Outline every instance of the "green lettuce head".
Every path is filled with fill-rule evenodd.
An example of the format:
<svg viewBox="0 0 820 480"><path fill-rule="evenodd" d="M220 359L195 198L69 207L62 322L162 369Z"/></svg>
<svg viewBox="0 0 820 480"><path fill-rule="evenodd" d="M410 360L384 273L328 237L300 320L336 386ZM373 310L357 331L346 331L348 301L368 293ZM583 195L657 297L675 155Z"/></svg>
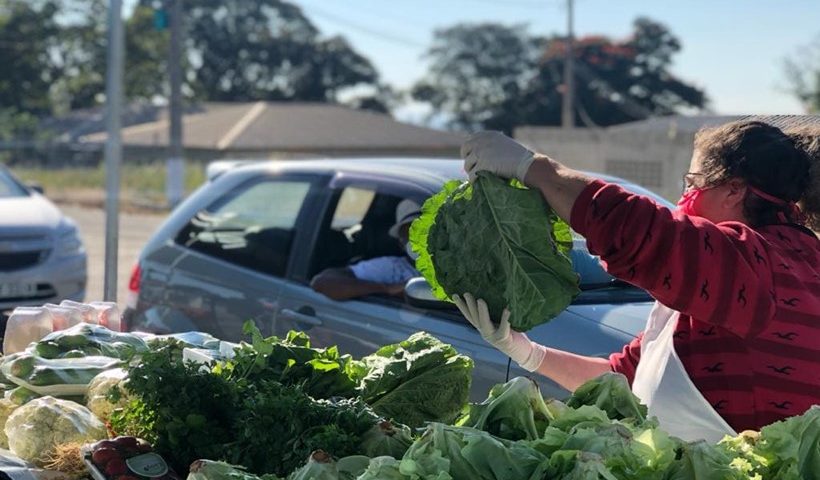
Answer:
<svg viewBox="0 0 820 480"><path fill-rule="evenodd" d="M493 318L498 319L505 308L511 309L510 324L515 331L526 331L553 318L565 309L579 292L578 279L568 255L572 242L569 226L560 220L538 192L486 173L480 173L475 183L452 181L444 185L442 191L427 200L422 208L422 215L411 225L410 236L411 248L420 255L415 265L431 286L437 299L450 299L451 295L470 293L486 302Z"/></svg>

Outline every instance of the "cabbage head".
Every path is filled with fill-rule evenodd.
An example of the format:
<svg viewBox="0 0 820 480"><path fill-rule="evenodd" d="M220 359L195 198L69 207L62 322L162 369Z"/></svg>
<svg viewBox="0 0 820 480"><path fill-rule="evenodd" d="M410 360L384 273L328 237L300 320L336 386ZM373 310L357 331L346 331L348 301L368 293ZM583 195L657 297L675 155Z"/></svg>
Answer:
<svg viewBox="0 0 820 480"><path fill-rule="evenodd" d="M482 403L470 405L469 414L459 420L458 424L479 429L508 440L536 440L542 436L552 417L541 395L538 385L531 379L524 377L517 377L504 384L495 385L490 391L489 397Z"/></svg>
<svg viewBox="0 0 820 480"><path fill-rule="evenodd" d="M572 241L569 227L557 217L538 191L528 189L517 183L503 180L483 171L473 183L453 181L445 184L442 191L428 199L422 207L422 215L411 225L410 236L411 248L420 255L415 265L432 287L434 295L441 299L450 299L451 295L470 293L486 302L493 319L499 319L504 309L509 307L511 328L518 331L526 331L553 318L565 309L579 293L579 279L568 256Z"/></svg>

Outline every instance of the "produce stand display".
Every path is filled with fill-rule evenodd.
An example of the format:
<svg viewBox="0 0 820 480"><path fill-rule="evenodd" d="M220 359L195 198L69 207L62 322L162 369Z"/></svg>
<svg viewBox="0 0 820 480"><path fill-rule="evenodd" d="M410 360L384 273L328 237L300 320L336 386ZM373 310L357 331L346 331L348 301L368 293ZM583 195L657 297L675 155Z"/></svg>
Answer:
<svg viewBox="0 0 820 480"><path fill-rule="evenodd" d="M820 478L820 407L754 432L745 432L716 444L683 441L668 435L632 394L624 376L608 373L581 386L566 400L543 399L535 381L521 376L494 387L482 403L468 404L472 360L422 331L399 343L382 347L373 354L357 360L334 347L314 348L306 334L292 331L285 338L263 337L251 321L244 326L245 342L233 345L197 331L167 336L114 332L99 323L99 310L85 309L85 313L0 358L0 427L0 479L37 480L93 478L97 480L187 480L505 479L809 479Z"/></svg>

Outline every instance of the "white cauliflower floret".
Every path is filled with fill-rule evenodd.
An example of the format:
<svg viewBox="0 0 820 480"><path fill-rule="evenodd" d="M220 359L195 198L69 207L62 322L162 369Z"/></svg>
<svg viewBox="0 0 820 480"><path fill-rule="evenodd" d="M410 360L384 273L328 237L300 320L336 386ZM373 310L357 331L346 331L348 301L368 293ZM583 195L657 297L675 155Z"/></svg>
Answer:
<svg viewBox="0 0 820 480"><path fill-rule="evenodd" d="M8 419L5 426L5 433L8 438L10 450L20 458L42 466L42 462L53 452L56 446L68 443L85 443L107 438L105 425L85 407L74 402L47 396L35 399L15 410Z"/></svg>
<svg viewBox="0 0 820 480"><path fill-rule="evenodd" d="M86 395L86 405L91 412L101 420L105 422L109 420L111 415L115 409L126 406L130 399L123 387L127 379L127 372L123 369L112 369L101 373L95 377L90 383ZM120 398L117 402L113 403L108 399L108 395L114 387L119 387L120 394Z"/></svg>
<svg viewBox="0 0 820 480"><path fill-rule="evenodd" d="M6 398L2 398L0 401L0 448L8 449L8 439L5 433L4 426L8 418L19 406Z"/></svg>

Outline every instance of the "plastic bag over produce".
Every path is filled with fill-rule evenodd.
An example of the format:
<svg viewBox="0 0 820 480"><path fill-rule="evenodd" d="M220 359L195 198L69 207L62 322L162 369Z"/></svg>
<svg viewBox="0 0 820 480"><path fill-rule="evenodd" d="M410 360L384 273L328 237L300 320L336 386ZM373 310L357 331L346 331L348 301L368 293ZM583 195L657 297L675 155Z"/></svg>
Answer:
<svg viewBox="0 0 820 480"><path fill-rule="evenodd" d="M126 360L148 349L147 342L136 334L116 332L102 326L88 323L80 323L67 329L53 332L47 335L28 349L44 359L73 358L87 356L104 356Z"/></svg>
<svg viewBox="0 0 820 480"><path fill-rule="evenodd" d="M432 287L434 295L441 299L449 299L452 295L470 293L486 302L493 319L500 319L504 308L510 308L510 327L518 331L526 331L553 318L565 309L579 292L579 279L568 256L572 243L570 229L553 211L538 192L482 172L474 183L453 181L445 184L442 191L427 200L422 207L422 215L411 225L410 240L413 250L420 255L415 265Z"/></svg>
<svg viewBox="0 0 820 480"><path fill-rule="evenodd" d="M95 356L76 358L44 359L30 353L23 353L9 360L3 362L0 366L0 371L7 379L16 384L41 395L66 396L84 396L89 383L100 373L121 366L122 362L115 358Z"/></svg>
<svg viewBox="0 0 820 480"><path fill-rule="evenodd" d="M89 383L86 394L86 405L93 414L106 423L115 409L119 407L123 407L129 402L130 398L124 386L127 379L127 371L118 367L117 369L107 370L99 374ZM119 398L116 402L111 397L112 391L117 387Z"/></svg>
<svg viewBox="0 0 820 480"><path fill-rule="evenodd" d="M5 433L9 440L10 450L22 459L42 466L43 462L54 450L56 446L69 443L86 443L106 438L107 434L104 424L86 408L74 402L47 396L35 399L15 410L8 419L5 426Z"/></svg>

